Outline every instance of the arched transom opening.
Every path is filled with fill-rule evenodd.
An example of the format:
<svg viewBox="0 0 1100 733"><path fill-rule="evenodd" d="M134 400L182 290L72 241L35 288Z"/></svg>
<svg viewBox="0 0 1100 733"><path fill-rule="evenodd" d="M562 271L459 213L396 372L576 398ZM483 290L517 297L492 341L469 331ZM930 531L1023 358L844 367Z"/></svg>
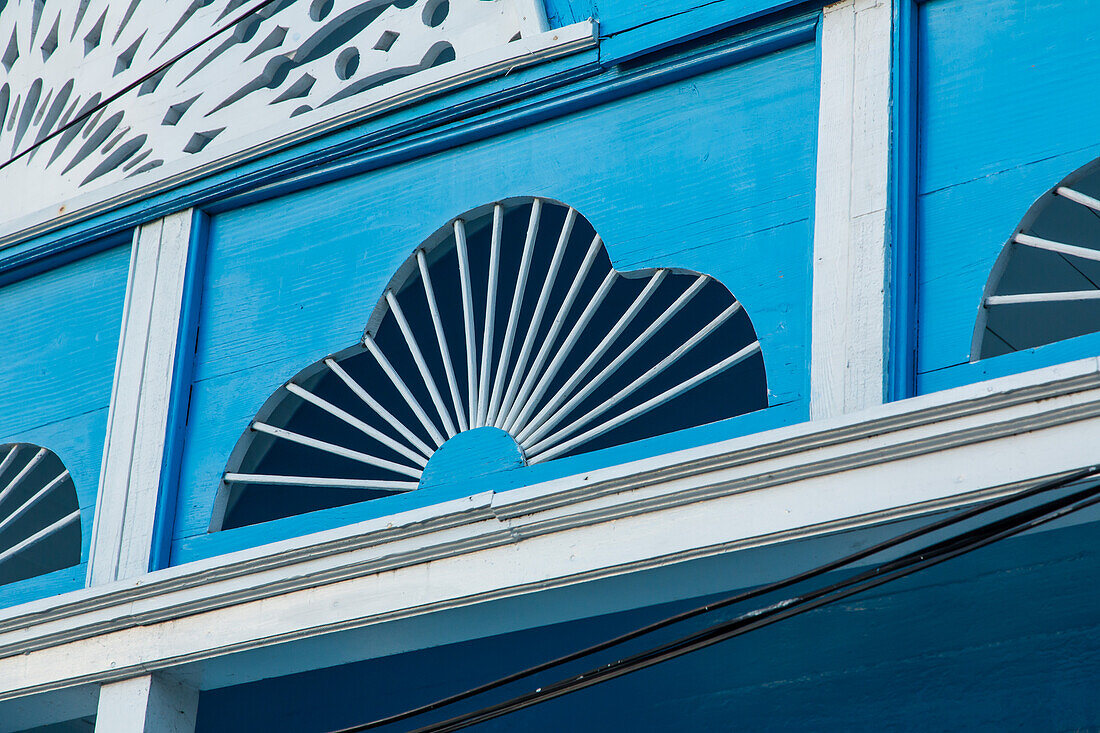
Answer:
<svg viewBox="0 0 1100 733"><path fill-rule="evenodd" d="M317 362L300 372L269 399L239 442L228 463L211 529L226 529L322 508L332 507L601 449L724 419L767 406L767 388L759 342L748 315L726 287L708 275L662 268L624 273L615 271L600 235L576 209L547 199L523 198L485 206L462 215L427 240L396 273L378 303L360 343Z"/></svg>

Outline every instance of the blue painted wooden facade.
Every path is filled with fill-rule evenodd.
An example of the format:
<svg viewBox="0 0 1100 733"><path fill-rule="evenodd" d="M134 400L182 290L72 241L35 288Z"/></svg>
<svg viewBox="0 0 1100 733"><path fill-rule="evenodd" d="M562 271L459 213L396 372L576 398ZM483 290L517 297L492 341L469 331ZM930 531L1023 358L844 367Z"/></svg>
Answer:
<svg viewBox="0 0 1100 733"><path fill-rule="evenodd" d="M0 409L0 442L34 444L48 447L60 457L74 479L81 511L82 565L0 587L0 600L9 605L42 596L83 587L95 505L129 263L129 248L117 242L95 243L98 252L42 272L5 272L6 283L0 291L0 322L5 324L0 344L4 358L0 368L0 383L3 387Z"/></svg>
<svg viewBox="0 0 1100 733"><path fill-rule="evenodd" d="M73 474L80 500L84 563L70 569L0 588L0 607L84 588L133 232L144 221L193 205L203 212L185 330L187 352L176 388L153 571L488 491L499 492L807 421L810 417L815 178L817 174L821 4L760 0L547 1L547 16L555 29L593 17L599 21L600 47L462 88L0 249L0 443L26 441L54 449ZM425 239L464 210L516 196L546 197L575 207L600 232L615 269L682 268L717 278L745 306L760 341L769 389L767 409L621 446L504 471L472 471L460 460L413 492L211 533L219 486L233 447L267 399L305 366L357 343L388 281ZM1100 713L1089 694L1100 671L1094 594L1077 583L1096 569L1090 524L1031 537L965 565L842 610L813 614L731 650L723 647L603 691L598 689L477 730L720 727L732 718L753 729L786 728L793 719L817 728L968 727L1068 728L1095 725ZM975 321L994 262L1033 202L1069 173L1100 157L1100 97L1091 73L1100 55L1100 6L1089 0L901 0L895 3L892 119L889 398L898 400L1099 354L1100 335L1094 334L980 361L970 351ZM197 730L323 730L360 721L383 702L399 708L468 684L464 664L486 677L509 670L502 649L518 649L532 661L696 603L701 597L685 588L682 601L431 649L204 694ZM1016 694L1037 678L1057 691L1057 700L1034 704ZM372 679L404 679L428 667L439 673L395 689ZM1023 576L1014 573L1014 551L1037 558ZM933 623L916 636L906 619L913 613ZM719 573L724 569L701 563L671 573ZM579 595L615 592L611 582L587 586ZM549 605L577 602L545 591ZM739 658L768 659L763 666L730 663ZM638 705L656 687L668 695ZM962 627L976 631L965 645L957 636ZM804 671L809 646L818 658ZM313 714L323 698L327 717Z"/></svg>
<svg viewBox="0 0 1100 733"><path fill-rule="evenodd" d="M330 516L302 517L215 535L208 534L214 496L227 457L243 428L272 392L306 365L356 342L387 282L416 246L452 216L489 200L534 194L565 201L587 217L605 241L614 266L620 271L659 266L691 269L717 277L745 306L761 340L768 376L771 409L678 435L550 463L494 478L493 487L518 486L732 436L806 418L813 163L817 100L814 46L807 43L470 146L212 216L173 545L173 563L463 495L472 490L467 476L433 489L329 511ZM770 82L779 75L789 87L780 96ZM698 134L698 124L723 132L716 137ZM791 120L778 129L771 120Z"/></svg>
<svg viewBox="0 0 1100 733"><path fill-rule="evenodd" d="M515 486L807 419L812 210L818 75L810 14L694 42L683 39L746 22L770 8L749 3L684 9L677 13L657 4L600 7L601 65L680 43L670 54L637 66L600 68L584 54L407 110L320 143L188 188L160 206L202 201L211 213L193 374L175 511L164 513L171 526L171 562L176 563L460 495L466 484L264 526L218 537L207 534L214 491L232 444L265 398L305 363L355 341L390 274L423 238L453 214L494 198L528 193L559 198L577 207L601 229L617 268L680 266L715 275L747 305L760 332L771 388L769 411L666 438L526 470L501 480ZM894 242L900 263L906 250L915 251L916 311L898 301L894 327L915 345L916 390L920 393L1087 355L1093 336L970 365L969 340L982 289L1005 239L1033 201L1065 174L1098 156L1092 95L1073 93L1082 82L1050 48L1068 48L1075 65L1089 66L1091 24L1066 22L1094 10L1088 3L1057 2L1039 9L1006 1L937 0L915 6L912 81L897 88L912 94L920 156L896 172L917 182L913 201L894 201L897 217L916 211L915 240ZM18 310L26 297L66 297L61 289L92 277L97 301L65 308L65 317L93 324L95 353L81 363L95 379L57 367L42 367L53 380L85 384L78 399L66 400L53 382L24 384L6 403L5 440L25 439L67 419L94 420L76 462L83 505L91 512L114 344L107 334L119 315L125 284L125 247L36 273L100 243L104 230L125 237L127 224L159 211L156 200L108 214L6 251L5 306ZM552 24L564 25L594 14L586 3L562 2L547 6ZM401 143L401 135L464 107L475 124L459 122ZM321 154L340 163L314 164L306 175L288 176L280 167L293 160L314 161ZM518 100L482 120L475 114L483 99ZM12 354L28 342L22 330L8 333ZM895 373L911 369L905 353L893 353ZM1029 110L1026 118L1005 115L1005 106ZM64 403L76 412L49 412L49 405ZM64 453L70 433L50 442ZM897 272L899 288L914 273Z"/></svg>
<svg viewBox="0 0 1100 733"><path fill-rule="evenodd" d="M971 364L970 339L983 290L997 256L1035 200L1072 172L1100 156L1100 107L1072 69L1087 68L1097 62L1096 5L1088 2L968 2L935 0L920 5L917 14L916 76L919 153L917 164L917 354L918 391L926 392L1096 354L1096 339L1090 336Z"/></svg>

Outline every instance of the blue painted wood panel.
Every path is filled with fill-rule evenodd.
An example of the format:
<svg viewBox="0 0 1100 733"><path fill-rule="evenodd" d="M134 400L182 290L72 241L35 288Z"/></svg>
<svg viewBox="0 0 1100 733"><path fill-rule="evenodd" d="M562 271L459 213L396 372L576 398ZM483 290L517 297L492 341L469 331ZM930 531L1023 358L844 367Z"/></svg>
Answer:
<svg viewBox="0 0 1100 733"><path fill-rule="evenodd" d="M86 561L96 495L129 266L130 246L119 246L0 287L0 379L0 442L27 442L47 447L59 456L72 475L81 509L82 556ZM83 585L83 570L67 570L0 588L0 606Z"/></svg>
<svg viewBox="0 0 1100 733"><path fill-rule="evenodd" d="M660 265L696 269L718 278L745 306L762 341L772 404L781 410L737 418L752 430L805 417L810 289L810 258L817 101L816 49L807 44L492 139L212 217L174 539L173 562L182 562L239 545L230 538L207 536L213 496L231 449L267 397L300 368L357 341L388 279L422 240L459 213L491 201L519 195L545 196L575 206L603 236L615 266L623 271ZM604 465L736 434L742 427L708 427L604 453ZM446 486L331 512L343 521L444 498ZM533 478L582 470L598 459L582 456L514 472ZM275 537L254 527L219 534L247 536L244 546Z"/></svg>
<svg viewBox="0 0 1100 733"><path fill-rule="evenodd" d="M936 0L920 5L918 23L919 150L918 195L918 392L972 381L973 368L933 377L921 376L967 363L970 357L970 343L982 293L993 262L1034 200L1072 171L1100 155L1100 86L1091 70L1100 66L1100 5L1090 0ZM1012 371L1029 368L1024 361Z"/></svg>

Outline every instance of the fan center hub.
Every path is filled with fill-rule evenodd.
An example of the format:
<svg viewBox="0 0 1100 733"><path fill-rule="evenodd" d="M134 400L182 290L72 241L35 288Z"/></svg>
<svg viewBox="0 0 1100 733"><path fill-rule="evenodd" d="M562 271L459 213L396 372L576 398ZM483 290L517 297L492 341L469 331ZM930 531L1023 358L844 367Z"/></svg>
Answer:
<svg viewBox="0 0 1100 733"><path fill-rule="evenodd" d="M424 469L420 482L420 488L470 479L524 466L526 462L522 450L509 433L494 427L482 427L462 432L449 439L432 455Z"/></svg>

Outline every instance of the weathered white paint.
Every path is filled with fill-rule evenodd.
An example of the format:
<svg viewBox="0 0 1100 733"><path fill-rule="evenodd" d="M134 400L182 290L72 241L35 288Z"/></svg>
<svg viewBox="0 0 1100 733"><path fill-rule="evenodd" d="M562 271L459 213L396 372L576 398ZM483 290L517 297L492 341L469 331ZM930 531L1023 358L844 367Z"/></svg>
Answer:
<svg viewBox="0 0 1100 733"><path fill-rule="evenodd" d="M166 676L155 674L136 677L105 684L101 687L96 722L96 730L106 733L193 733L198 703L198 691Z"/></svg>
<svg viewBox="0 0 1100 733"><path fill-rule="evenodd" d="M706 556L820 536L843 529L867 526L1011 491L1025 483L1095 462L1094 440L1100 433L1100 361L1091 359L874 408L861 414L795 426L499 494L488 493L158 572L137 579L36 602L0 613L0 699L113 680L282 643L318 638L328 634Z"/></svg>
<svg viewBox="0 0 1100 733"><path fill-rule="evenodd" d="M155 514L160 485L182 307L194 212L189 210L144 225L135 234L101 475L88 570L89 586L141 575L149 570Z"/></svg>
<svg viewBox="0 0 1100 733"><path fill-rule="evenodd" d="M848 0L825 8L821 28L821 84L814 241L811 373L811 417L818 419L855 411L881 403L884 399L887 326L887 206L889 159L891 4L882 0Z"/></svg>

